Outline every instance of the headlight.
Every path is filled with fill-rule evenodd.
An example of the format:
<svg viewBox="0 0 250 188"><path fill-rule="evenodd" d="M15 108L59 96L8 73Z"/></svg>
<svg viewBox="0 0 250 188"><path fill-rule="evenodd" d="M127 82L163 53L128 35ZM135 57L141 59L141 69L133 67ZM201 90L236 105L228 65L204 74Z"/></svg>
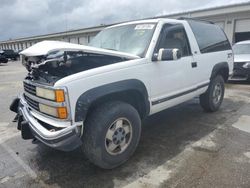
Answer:
<svg viewBox="0 0 250 188"><path fill-rule="evenodd" d="M67 112L67 108L65 107L53 107L39 103L39 108L40 112L43 112L44 113L52 116L55 117L62 119L66 119L68 115Z"/></svg>
<svg viewBox="0 0 250 188"><path fill-rule="evenodd" d="M243 67L244 68L250 68L250 62L248 62L244 64Z"/></svg>
<svg viewBox="0 0 250 188"><path fill-rule="evenodd" d="M51 100L58 102L64 102L65 100L64 90L60 89L56 90L48 89L37 87L36 88L36 95L39 97Z"/></svg>
<svg viewBox="0 0 250 188"><path fill-rule="evenodd" d="M53 90L47 89L36 87L36 95L43 98L51 100L55 100L55 91Z"/></svg>

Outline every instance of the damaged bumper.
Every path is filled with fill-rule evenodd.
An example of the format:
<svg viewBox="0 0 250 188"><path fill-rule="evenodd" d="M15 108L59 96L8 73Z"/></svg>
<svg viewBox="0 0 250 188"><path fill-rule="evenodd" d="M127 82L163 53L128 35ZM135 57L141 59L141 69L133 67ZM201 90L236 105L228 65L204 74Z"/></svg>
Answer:
<svg viewBox="0 0 250 188"><path fill-rule="evenodd" d="M80 136L81 136L81 127L77 125L74 125L59 129L48 129L41 121L37 119L31 114L27 104L22 96L18 99L14 100L13 104L17 103L18 102L14 102L19 100L19 104L16 110L18 113L19 117L18 124L18 129L22 130L22 135L24 139L28 139L35 138L39 140L50 147L60 150L66 151L70 151L75 149L81 145L82 143ZM14 107L15 105L12 106L14 112Z"/></svg>

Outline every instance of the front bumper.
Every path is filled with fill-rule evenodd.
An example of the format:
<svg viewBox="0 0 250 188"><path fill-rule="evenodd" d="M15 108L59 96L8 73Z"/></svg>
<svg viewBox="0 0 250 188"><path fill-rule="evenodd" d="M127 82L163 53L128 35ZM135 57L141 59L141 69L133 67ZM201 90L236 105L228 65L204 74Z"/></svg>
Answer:
<svg viewBox="0 0 250 188"><path fill-rule="evenodd" d="M231 80L249 80L250 78L250 68L244 68L243 65L245 63L235 63L234 65L233 74L231 78Z"/></svg>
<svg viewBox="0 0 250 188"><path fill-rule="evenodd" d="M27 126L34 137L50 147L60 150L66 151L70 151L75 149L81 145L82 143L80 136L81 138L81 127L76 125L69 126L65 128L62 128L58 130L52 129L49 130L33 116L31 114L27 104L23 98L21 96L18 108L19 119L18 123L18 127L20 127L22 132L26 129L27 131L27 128L21 126Z"/></svg>

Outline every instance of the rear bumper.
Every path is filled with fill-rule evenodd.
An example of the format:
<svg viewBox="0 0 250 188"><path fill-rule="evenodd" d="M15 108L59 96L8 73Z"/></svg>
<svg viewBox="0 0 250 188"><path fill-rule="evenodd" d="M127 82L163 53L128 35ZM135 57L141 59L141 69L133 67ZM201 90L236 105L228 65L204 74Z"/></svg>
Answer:
<svg viewBox="0 0 250 188"><path fill-rule="evenodd" d="M27 104L23 98L21 96L19 104L18 109L19 118L22 120L17 122L19 122L18 128L19 126L23 132L27 127L25 128L21 126L28 126L29 129L33 136L34 137L42 142L48 146L56 149L65 151L69 151L73 150L78 147L82 144L81 138L81 127L76 125L74 125L64 128L57 130L49 130L33 116L31 114ZM21 123L23 122L28 122L26 123Z"/></svg>

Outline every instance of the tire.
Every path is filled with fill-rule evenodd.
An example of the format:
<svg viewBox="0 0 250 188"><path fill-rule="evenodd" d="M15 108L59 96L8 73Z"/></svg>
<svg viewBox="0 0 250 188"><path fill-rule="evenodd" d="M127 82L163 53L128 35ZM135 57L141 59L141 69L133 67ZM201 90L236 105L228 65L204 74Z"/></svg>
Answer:
<svg viewBox="0 0 250 188"><path fill-rule="evenodd" d="M111 169L116 167L122 164L129 159L129 158L134 152L137 147L140 138L141 130L141 120L139 115L137 111L134 107L129 104L123 102L115 101L106 103L94 109L86 120L82 139L83 143L82 148L86 156L91 162L100 167L106 169Z"/></svg>
<svg viewBox="0 0 250 188"><path fill-rule="evenodd" d="M220 107L224 97L224 93L225 89L224 80L222 76L221 75L217 75L211 80L207 91L204 94L200 95L200 104L203 109L208 112L213 112L217 111Z"/></svg>
<svg viewBox="0 0 250 188"><path fill-rule="evenodd" d="M247 82L250 83L250 74L248 74L247 77Z"/></svg>

